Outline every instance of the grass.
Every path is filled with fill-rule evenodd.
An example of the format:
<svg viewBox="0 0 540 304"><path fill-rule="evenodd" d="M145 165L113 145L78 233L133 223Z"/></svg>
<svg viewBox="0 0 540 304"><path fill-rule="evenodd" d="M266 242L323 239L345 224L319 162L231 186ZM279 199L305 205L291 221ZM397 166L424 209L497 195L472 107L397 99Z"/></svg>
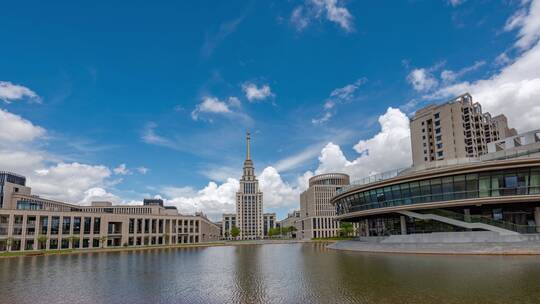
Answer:
<svg viewBox="0 0 540 304"><path fill-rule="evenodd" d="M139 250L163 249L172 248L192 248L199 247L222 246L227 244L224 242L213 242L209 243L185 244L163 245L152 245L132 247L112 247L102 248L80 249L70 249L48 250L17 251L5 252L0 253L0 258L9 257L23 257L40 256L49 255L66 254L81 253L104 252L138 251Z"/></svg>

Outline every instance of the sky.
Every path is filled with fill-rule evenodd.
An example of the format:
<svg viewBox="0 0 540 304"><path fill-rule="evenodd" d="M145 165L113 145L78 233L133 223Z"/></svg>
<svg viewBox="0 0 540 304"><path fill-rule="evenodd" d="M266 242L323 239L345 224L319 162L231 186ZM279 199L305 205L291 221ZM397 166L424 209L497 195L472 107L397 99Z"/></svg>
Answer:
<svg viewBox="0 0 540 304"><path fill-rule="evenodd" d="M441 0L373 1L347 0L233 1L88 1L21 1L4 2L0 15L0 169L23 174L36 195L83 205L95 200L107 200L119 204L140 204L144 197L160 197L186 215L200 210L216 221L225 212L234 212L234 201L245 153L245 132L252 132L252 157L264 196L264 212L276 212L280 219L299 206L299 196L311 175L329 172L346 172L354 179L411 165L409 119L416 110L432 103L441 103L468 91L491 114L507 114L510 126L522 131L540 128L540 0Z"/></svg>

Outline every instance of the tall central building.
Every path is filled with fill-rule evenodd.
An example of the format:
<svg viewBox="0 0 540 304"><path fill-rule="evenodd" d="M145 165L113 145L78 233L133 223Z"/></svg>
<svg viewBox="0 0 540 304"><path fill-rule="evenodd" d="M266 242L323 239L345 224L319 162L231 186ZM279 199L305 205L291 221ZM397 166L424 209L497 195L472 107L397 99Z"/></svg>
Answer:
<svg viewBox="0 0 540 304"><path fill-rule="evenodd" d="M242 239L260 239L264 237L263 224L263 194L259 189L259 184L255 174L255 170L250 155L250 134L246 133L246 159L244 162L242 178L240 180L240 188L236 195L236 220L240 233L239 237Z"/></svg>

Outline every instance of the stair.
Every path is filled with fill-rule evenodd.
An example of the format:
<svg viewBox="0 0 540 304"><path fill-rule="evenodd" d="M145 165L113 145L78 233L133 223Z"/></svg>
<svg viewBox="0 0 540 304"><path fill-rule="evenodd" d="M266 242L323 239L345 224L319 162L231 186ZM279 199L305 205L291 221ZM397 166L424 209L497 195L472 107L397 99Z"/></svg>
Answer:
<svg viewBox="0 0 540 304"><path fill-rule="evenodd" d="M424 220L434 220L440 222L446 223L451 225L468 229L480 229L499 233L501 235L519 235L519 233L514 231L491 225L484 223L472 222L468 222L447 217L435 214L425 214L409 211L399 211L398 213L412 218L416 218Z"/></svg>

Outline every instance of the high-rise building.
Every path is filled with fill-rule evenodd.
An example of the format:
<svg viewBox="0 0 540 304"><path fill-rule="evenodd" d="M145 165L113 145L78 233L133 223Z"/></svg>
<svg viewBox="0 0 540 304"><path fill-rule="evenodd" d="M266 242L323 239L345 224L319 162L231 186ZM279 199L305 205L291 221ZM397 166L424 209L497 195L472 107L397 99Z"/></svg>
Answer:
<svg viewBox="0 0 540 304"><path fill-rule="evenodd" d="M473 102L472 96L467 93L440 105L430 105L416 112L410 123L413 161L414 166L423 165L430 162L443 160L478 157L488 152L487 144L494 141L516 134L516 130L508 128L507 118L502 114L492 118L489 113L483 113L480 103Z"/></svg>
<svg viewBox="0 0 540 304"><path fill-rule="evenodd" d="M334 237L339 236L340 228L339 221L335 220L336 210L334 206L330 203L331 199L339 189L350 184L350 180L348 174L336 173L329 173L315 176L309 179L309 188L300 195L300 218L296 221L298 231L296 235L300 239L323 238Z"/></svg>
<svg viewBox="0 0 540 304"><path fill-rule="evenodd" d="M264 237L263 222L263 194L259 189L259 184L255 174L255 169L250 154L250 134L246 133L246 157L243 168L243 174L240 180L240 188L236 195L236 212L237 226L240 230L240 239L260 239Z"/></svg>

